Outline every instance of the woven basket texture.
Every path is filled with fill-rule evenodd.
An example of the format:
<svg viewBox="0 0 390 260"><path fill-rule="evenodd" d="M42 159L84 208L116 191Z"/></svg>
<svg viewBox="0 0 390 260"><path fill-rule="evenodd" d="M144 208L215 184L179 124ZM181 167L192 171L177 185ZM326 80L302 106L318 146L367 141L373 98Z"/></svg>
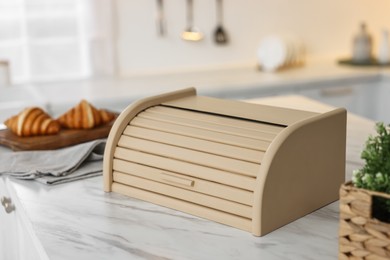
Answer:
<svg viewBox="0 0 390 260"><path fill-rule="evenodd" d="M390 259L390 224L372 218L372 197L376 196L390 199L390 195L388 194L361 189L355 187L349 182L342 185L340 189L340 214L339 237L339 259L354 259L381 260Z"/></svg>

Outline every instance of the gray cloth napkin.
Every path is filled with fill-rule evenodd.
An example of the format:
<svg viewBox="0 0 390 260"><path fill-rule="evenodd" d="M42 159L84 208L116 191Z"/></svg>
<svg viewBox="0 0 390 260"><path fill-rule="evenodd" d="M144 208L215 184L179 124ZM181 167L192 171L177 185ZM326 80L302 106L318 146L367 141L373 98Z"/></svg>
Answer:
<svg viewBox="0 0 390 260"><path fill-rule="evenodd" d="M93 141L65 148L55 150L43 151L24 151L5 153L0 153L0 174L7 174L20 179L33 179L46 184L57 184L86 178L102 174L102 161L106 139L100 139Z"/></svg>

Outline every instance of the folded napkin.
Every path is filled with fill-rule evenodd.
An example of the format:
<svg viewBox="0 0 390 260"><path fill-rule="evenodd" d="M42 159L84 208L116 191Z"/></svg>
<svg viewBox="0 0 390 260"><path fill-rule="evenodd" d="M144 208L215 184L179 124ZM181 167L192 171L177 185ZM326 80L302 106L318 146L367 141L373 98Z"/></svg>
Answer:
<svg viewBox="0 0 390 260"><path fill-rule="evenodd" d="M93 141L84 143L69 147L56 150L42 151L23 151L3 153L0 154L0 174L8 174L20 179L33 179L46 184L57 184L95 176L102 174L102 161L106 139L100 139Z"/></svg>

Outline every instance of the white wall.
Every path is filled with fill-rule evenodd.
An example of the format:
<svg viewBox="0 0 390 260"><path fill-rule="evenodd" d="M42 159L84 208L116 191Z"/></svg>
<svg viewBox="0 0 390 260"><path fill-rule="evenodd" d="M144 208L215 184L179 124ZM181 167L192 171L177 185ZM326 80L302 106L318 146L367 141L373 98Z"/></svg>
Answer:
<svg viewBox="0 0 390 260"><path fill-rule="evenodd" d="M186 0L164 0L168 34L163 38L157 36L155 19L156 13L156 0L117 0L118 27L117 36L118 66L122 76L144 73L158 73L234 66L256 64L256 52L260 39L267 34L277 32L294 32L304 40L309 58L327 57L336 59L341 56L347 57L350 53L352 36L357 32L358 26L361 21L366 21L369 30L373 36L376 47L380 39L381 28L390 28L390 0L329 0L325 1L313 0L247 0L243 1L233 0L224 0L224 25L230 36L231 40L228 46L217 46L213 41L211 35L216 26L215 15L215 0L194 0L194 24L204 32L207 37L201 42L185 42L179 36L186 26Z"/></svg>

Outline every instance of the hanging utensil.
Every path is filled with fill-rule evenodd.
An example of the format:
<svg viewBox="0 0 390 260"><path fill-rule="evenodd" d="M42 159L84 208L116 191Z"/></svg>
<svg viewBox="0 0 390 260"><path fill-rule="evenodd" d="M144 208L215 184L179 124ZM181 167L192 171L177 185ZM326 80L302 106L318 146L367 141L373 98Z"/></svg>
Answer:
<svg viewBox="0 0 390 260"><path fill-rule="evenodd" d="M157 14L156 18L157 34L161 37L165 36L166 32L166 30L165 26L166 26L164 14L163 0L157 0Z"/></svg>
<svg viewBox="0 0 390 260"><path fill-rule="evenodd" d="M225 30L222 25L223 23L223 0L216 0L216 7L217 27L214 33L214 41L218 44L227 44L228 42L228 36Z"/></svg>
<svg viewBox="0 0 390 260"><path fill-rule="evenodd" d="M187 25L186 29L182 32L181 38L184 40L191 41L199 41L203 39L203 35L198 28L193 25L193 0L187 0Z"/></svg>

